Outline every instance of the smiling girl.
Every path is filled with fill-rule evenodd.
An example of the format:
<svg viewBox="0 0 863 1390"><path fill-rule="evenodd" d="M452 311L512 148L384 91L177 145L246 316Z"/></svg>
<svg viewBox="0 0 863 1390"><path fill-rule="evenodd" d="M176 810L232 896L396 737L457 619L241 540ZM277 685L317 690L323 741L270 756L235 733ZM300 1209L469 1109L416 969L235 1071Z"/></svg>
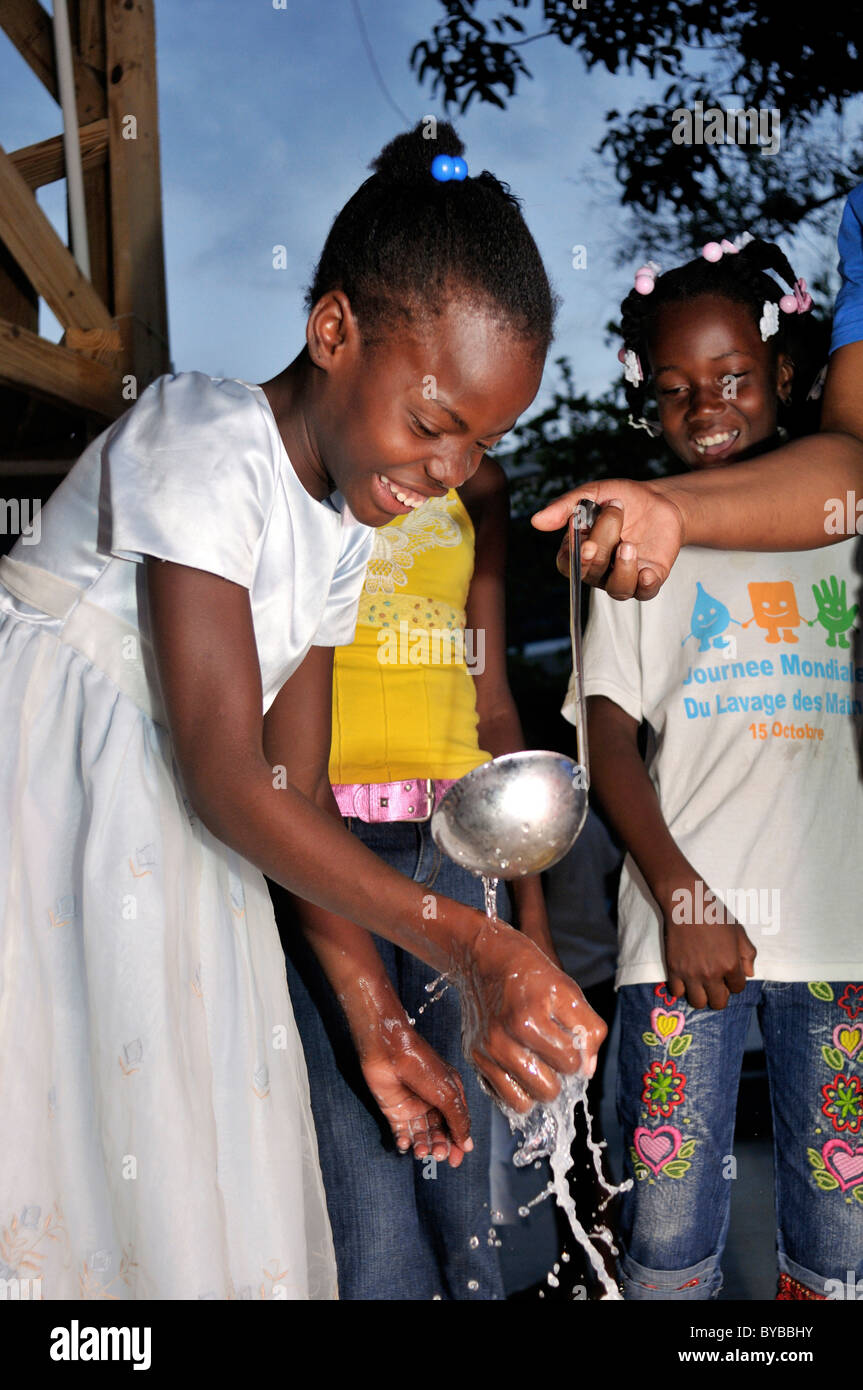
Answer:
<svg viewBox="0 0 863 1390"><path fill-rule="evenodd" d="M540 258L515 201L491 174L441 184L429 168L442 143L424 144L418 127L411 138L424 155L408 179L374 173L346 205L327 244L345 233L339 274L322 258L301 353L264 387L190 372L157 379L125 416L90 445L43 512L40 547L17 548L0 564L0 701L3 711L1 886L0 1105L7 1137L0 1160L0 1275L41 1274L44 1298L299 1298L336 1296L335 1267L303 1062L264 875L345 921L320 927L312 942L366 1059L416 1096L426 1133L442 1116L455 1160L471 1143L460 1081L411 1030L368 934L371 929L454 978L480 1023L471 1054L493 1088L519 1110L558 1092L557 1073L590 1066L605 1029L576 988L527 937L441 896L430 913L423 887L387 866L345 830L328 781L333 647L350 641L374 528L466 482L477 470L485 445L507 431L536 394L551 333L553 302Z"/></svg>
<svg viewBox="0 0 863 1390"><path fill-rule="evenodd" d="M827 551L723 553L690 546L650 604L616 603L600 590L593 596L584 656L594 788L628 851L620 887L619 1009L622 1028L617 1096L634 1187L623 1197L621 1270L627 1299L710 1299L722 1286L720 1263L728 1224L737 1089L750 1018L757 1013L764 1039L773 1109L780 1298L827 1298L831 1281L862 1264L863 1214L854 1145L863 1125L863 1080L860 1070L863 962L858 917L863 888L859 835L863 796L855 745L854 714L863 712L863 673L853 644L859 582L853 540ZM778 248L754 240L738 251L729 241L668 274L639 279L622 306L627 397L636 423L641 423L649 382L655 386L661 436L688 469L734 468L780 444L778 421L806 402L810 298ZM785 296L767 267L794 288ZM646 764L639 750L640 728L648 741Z"/></svg>

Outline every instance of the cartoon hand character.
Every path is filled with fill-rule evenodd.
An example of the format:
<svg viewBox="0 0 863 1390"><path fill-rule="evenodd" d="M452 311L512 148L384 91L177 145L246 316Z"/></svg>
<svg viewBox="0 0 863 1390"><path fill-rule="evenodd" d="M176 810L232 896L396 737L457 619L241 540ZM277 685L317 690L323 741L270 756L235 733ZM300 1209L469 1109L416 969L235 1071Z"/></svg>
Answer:
<svg viewBox="0 0 863 1390"><path fill-rule="evenodd" d="M847 607L846 594L846 580L839 582L836 576L831 576L812 588L818 610L817 622L822 625L829 635L827 639L827 646L849 648L849 640L845 634L853 625L858 609L858 604Z"/></svg>
<svg viewBox="0 0 863 1390"><path fill-rule="evenodd" d="M754 617L742 626L748 627L752 621L766 630L766 642L773 644L783 640L789 643L796 643L799 637L791 630L802 622L799 612L793 584L789 581L772 582L751 582L748 587Z"/></svg>
<svg viewBox="0 0 863 1390"><path fill-rule="evenodd" d="M697 595L691 618L691 631L682 641L681 646L691 637L699 639L699 652L709 651L711 644L714 648L721 649L729 646L730 642L720 635L732 624L739 621L731 618L728 608L716 598L706 593L701 583L697 581Z"/></svg>

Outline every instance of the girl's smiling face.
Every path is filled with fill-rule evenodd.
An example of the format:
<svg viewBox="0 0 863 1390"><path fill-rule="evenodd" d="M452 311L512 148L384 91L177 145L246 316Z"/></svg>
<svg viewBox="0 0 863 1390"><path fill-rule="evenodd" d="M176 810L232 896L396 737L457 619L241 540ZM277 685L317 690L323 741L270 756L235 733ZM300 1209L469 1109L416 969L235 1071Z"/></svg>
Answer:
<svg viewBox="0 0 863 1390"><path fill-rule="evenodd" d="M723 297L703 294L694 300L668 303L660 308L649 348L663 435L673 452L691 469L720 466L747 456L776 432L778 399L788 400L794 365L784 352L776 355L769 341L764 342L747 306Z"/></svg>
<svg viewBox="0 0 863 1390"><path fill-rule="evenodd" d="M320 376L312 426L316 448L331 483L341 491L356 518L367 525L379 526L464 483L477 469L483 454L510 430L538 392L543 365L532 343L519 337L488 307L451 297L440 314L403 326L374 347L363 345L347 299L337 292L325 298L340 302L342 322L336 326L331 312L318 325L318 342L308 341L313 360L325 370Z"/></svg>

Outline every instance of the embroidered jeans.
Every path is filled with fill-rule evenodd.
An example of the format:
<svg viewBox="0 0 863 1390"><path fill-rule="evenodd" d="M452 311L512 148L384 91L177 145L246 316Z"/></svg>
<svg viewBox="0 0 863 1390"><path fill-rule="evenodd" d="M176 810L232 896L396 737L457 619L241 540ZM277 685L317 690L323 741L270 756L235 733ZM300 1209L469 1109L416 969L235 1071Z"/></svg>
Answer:
<svg viewBox="0 0 863 1390"><path fill-rule="evenodd" d="M496 1300L505 1298L498 1251L489 1237L490 1213L491 1102L462 1053L460 1004L454 987L419 1015L418 1006L430 1003L425 987L437 972L383 938L373 937L395 987L421 1035L462 1075L469 1108L474 1147L457 1170L431 1160L418 1161L397 1152L389 1130L365 1084L341 1008L299 929L291 926L289 902L271 885L286 956L289 990L307 1061L318 1146L337 1258L340 1299L353 1300ZM433 892L482 909L482 882L442 854L433 843L428 822L370 824L347 818L347 827L382 859ZM505 889L499 888L499 912L507 919Z"/></svg>
<svg viewBox="0 0 863 1390"><path fill-rule="evenodd" d="M773 1118L778 1262L780 1271L821 1297L841 1297L850 1271L863 1276L863 983L749 981L743 993L732 997L724 1011L694 1010L686 1001L668 995L666 985L622 986L618 993L622 1027L618 1082L618 1108L633 1188L624 1196L621 1214L621 1271L627 1299L708 1299L717 1296L722 1284L720 1264L729 1223L731 1181L737 1174L732 1145L739 1078L751 1011L756 1008L764 1041Z"/></svg>

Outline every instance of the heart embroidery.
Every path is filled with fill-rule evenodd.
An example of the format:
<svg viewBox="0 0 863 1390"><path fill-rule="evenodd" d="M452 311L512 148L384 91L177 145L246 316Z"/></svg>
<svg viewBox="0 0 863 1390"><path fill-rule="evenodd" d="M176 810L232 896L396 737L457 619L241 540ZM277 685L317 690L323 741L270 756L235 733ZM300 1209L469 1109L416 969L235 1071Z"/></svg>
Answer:
<svg viewBox="0 0 863 1390"><path fill-rule="evenodd" d="M863 1146L858 1146L854 1151L846 1141L839 1139L827 1141L822 1150L822 1157L827 1167L837 1179L843 1192L863 1183Z"/></svg>
<svg viewBox="0 0 863 1390"><path fill-rule="evenodd" d="M670 1012L658 1007L652 1010L650 1017L652 1030L662 1039L670 1039L682 1031L684 1024L684 1016L682 1012L676 1011Z"/></svg>
<svg viewBox="0 0 863 1390"><path fill-rule="evenodd" d="M852 1060L863 1042L863 1030L860 1026L852 1027L845 1025L838 1025L833 1032L833 1038L835 1046L842 1051Z"/></svg>
<svg viewBox="0 0 863 1390"><path fill-rule="evenodd" d="M639 1156L655 1175L658 1175L662 1167L676 1155L681 1147L682 1137L680 1130L670 1126L662 1126L654 1130L642 1126L635 1129L633 1138L636 1151Z"/></svg>

